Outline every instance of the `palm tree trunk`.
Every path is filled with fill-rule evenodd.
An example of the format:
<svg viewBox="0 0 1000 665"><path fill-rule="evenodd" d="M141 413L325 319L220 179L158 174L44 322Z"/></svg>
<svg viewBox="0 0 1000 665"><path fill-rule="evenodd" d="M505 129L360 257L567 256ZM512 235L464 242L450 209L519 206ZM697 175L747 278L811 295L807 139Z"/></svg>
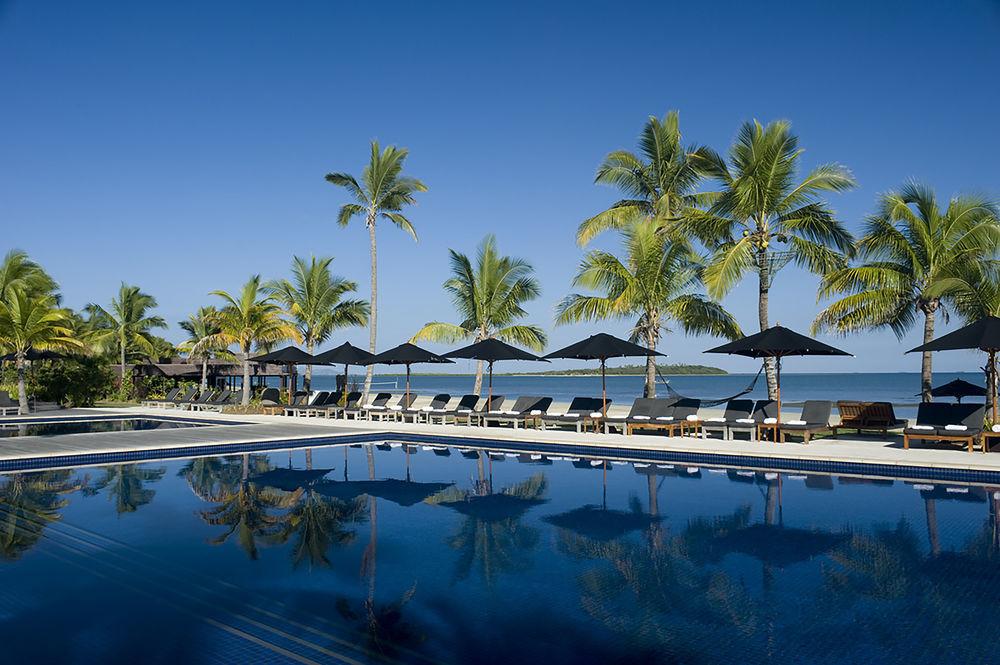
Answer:
<svg viewBox="0 0 1000 665"><path fill-rule="evenodd" d="M307 392L311 392L311 387L312 365L306 365L306 369L303 381L303 389ZM311 340L306 341L307 353L313 355L315 343Z"/></svg>
<svg viewBox="0 0 1000 665"><path fill-rule="evenodd" d="M374 217L369 217L367 224L370 236L371 292L369 320L370 335L369 346L369 352L374 354L376 350L377 297L377 262L375 228ZM363 391L364 399L367 400L370 391L374 369L374 365L367 365Z"/></svg>
<svg viewBox="0 0 1000 665"><path fill-rule="evenodd" d="M242 395L241 404L244 406L248 406L250 402L250 377L249 354L249 345L245 345L243 348L244 357L243 362L243 372Z"/></svg>
<svg viewBox="0 0 1000 665"><path fill-rule="evenodd" d="M654 398L656 395L656 361L655 356L647 356L646 361L646 373L643 397L648 398ZM652 331L647 331L645 335L646 339L646 345L649 350L655 351L657 341Z"/></svg>
<svg viewBox="0 0 1000 665"><path fill-rule="evenodd" d="M921 375L921 393L923 402L932 402L931 392L932 382L932 352L928 351L922 352ZM925 316L923 343L926 344L934 340L935 316L935 308L928 306L923 309Z"/></svg>
<svg viewBox="0 0 1000 665"><path fill-rule="evenodd" d="M483 381L484 369L484 361L480 359L477 363L477 369L475 378L473 394L480 395Z"/></svg>
<svg viewBox="0 0 1000 665"><path fill-rule="evenodd" d="M201 386L201 390L203 391L207 390L207 364L208 356L202 356L202 369Z"/></svg>
<svg viewBox="0 0 1000 665"><path fill-rule="evenodd" d="M125 363L125 336L123 330L120 337L120 367L121 369L120 388L124 396L125 384L125 376L126 372Z"/></svg>
<svg viewBox="0 0 1000 665"><path fill-rule="evenodd" d="M925 499L925 514L928 533L928 538L931 555L937 557L940 553L940 541L937 518L936 517L936 507L934 499Z"/></svg>
<svg viewBox="0 0 1000 665"><path fill-rule="evenodd" d="M768 314L770 277L769 270L768 254L767 249L762 247L758 251L759 298L758 307L760 330L764 330L770 327ZM776 401L778 388L775 359L770 357L764 359L766 379L768 390L768 398Z"/></svg>
<svg viewBox="0 0 1000 665"><path fill-rule="evenodd" d="M16 355L17 381L19 408L18 413L21 415L27 415L29 412L26 390L25 355L25 350L17 350Z"/></svg>

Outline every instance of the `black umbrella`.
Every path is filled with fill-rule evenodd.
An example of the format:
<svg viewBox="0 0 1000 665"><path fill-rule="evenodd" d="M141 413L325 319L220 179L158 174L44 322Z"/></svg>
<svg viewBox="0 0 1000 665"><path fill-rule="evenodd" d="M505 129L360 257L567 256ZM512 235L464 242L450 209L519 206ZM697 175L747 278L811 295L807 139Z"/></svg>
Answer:
<svg viewBox="0 0 1000 665"><path fill-rule="evenodd" d="M546 355L544 359L559 358L586 359L599 359L601 363L602 383L602 410L605 416L607 407L606 390L606 362L608 358L617 357L635 357L664 356L665 354L640 346L605 333L598 333L578 342Z"/></svg>
<svg viewBox="0 0 1000 665"><path fill-rule="evenodd" d="M460 513L485 522L493 522L519 518L532 507L540 504L547 503L545 499L519 497L509 493L498 493L479 496L471 495L459 500L443 501L439 504L453 509Z"/></svg>
<svg viewBox="0 0 1000 665"><path fill-rule="evenodd" d="M289 346L284 348L251 358L248 360L260 363L270 363L283 364L287 366L292 377L292 392L296 387L296 378L292 371L293 367L298 364L323 364L317 363L314 356L294 346Z"/></svg>
<svg viewBox="0 0 1000 665"><path fill-rule="evenodd" d="M814 530L809 530L764 524L755 524L745 528L733 530L718 538L715 544L724 551L739 552L753 557L768 565L772 565L782 568L795 563L808 560L832 550L846 540L846 535Z"/></svg>
<svg viewBox="0 0 1000 665"><path fill-rule="evenodd" d="M376 355L369 363L374 364L401 364L406 366L406 397L408 402L411 365L415 363L453 363L449 359L416 346L410 343L405 343Z"/></svg>
<svg viewBox="0 0 1000 665"><path fill-rule="evenodd" d="M777 404L777 417L780 423L781 396L780 391L780 378L781 358L788 356L853 356L851 354L781 326L777 325L760 332L705 351L704 353L722 353L739 355L755 358L776 357Z"/></svg>
<svg viewBox="0 0 1000 665"><path fill-rule="evenodd" d="M25 354L25 360L30 361L43 360L62 359L67 357L63 354L49 350L37 350L33 348L29 348ZM0 356L0 360L5 361L12 361L16 360L16 352L12 352L7 354Z"/></svg>
<svg viewBox="0 0 1000 665"><path fill-rule="evenodd" d="M351 481L323 481L314 485L313 489L320 494L340 499L350 499L365 494L391 501L405 507L411 506L453 485L453 483L418 482L393 479L383 480Z"/></svg>
<svg viewBox="0 0 1000 665"><path fill-rule="evenodd" d="M996 384L996 356L1000 348L1000 318L993 316L987 316L939 338L910 350L905 353L931 351L969 349L978 349L988 353L987 372L988 376L989 394L993 407L993 422L997 423L997 403L995 390Z"/></svg>
<svg viewBox="0 0 1000 665"><path fill-rule="evenodd" d="M359 365L364 366L370 364L376 355L354 346L347 341L344 344L322 353L315 355L315 361L319 364L345 364L345 369L344 394L343 399L346 400L347 390L348 369L350 365Z"/></svg>
<svg viewBox="0 0 1000 665"><path fill-rule="evenodd" d="M493 362L500 360L524 360L548 362L547 360L496 339L490 338L444 354L445 358L468 358L487 362L489 368L488 403L492 400L492 382Z"/></svg>
<svg viewBox="0 0 1000 665"><path fill-rule="evenodd" d="M588 505L568 512L541 518L545 521L557 527L567 529L594 540L605 541L613 540L630 531L647 528L662 518L644 514L639 512L628 512L609 509L591 505Z"/></svg>
<svg viewBox="0 0 1000 665"><path fill-rule="evenodd" d="M987 392L985 388L970 383L961 379L956 379L952 381L932 389L930 394L935 397L955 397L960 402L963 397L978 397L986 396ZM919 396L923 393L917 393L916 396Z"/></svg>
<svg viewBox="0 0 1000 665"><path fill-rule="evenodd" d="M250 481L260 485L276 488L288 492L292 492L314 483L329 473L333 469L312 469L304 470L276 468L251 476Z"/></svg>

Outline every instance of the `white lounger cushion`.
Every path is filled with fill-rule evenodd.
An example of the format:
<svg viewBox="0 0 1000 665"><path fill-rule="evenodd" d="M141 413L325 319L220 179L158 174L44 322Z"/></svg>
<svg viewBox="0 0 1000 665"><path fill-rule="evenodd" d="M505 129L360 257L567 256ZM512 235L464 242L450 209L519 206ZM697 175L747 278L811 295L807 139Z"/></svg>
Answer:
<svg viewBox="0 0 1000 665"><path fill-rule="evenodd" d="M965 425L949 424L945 426L945 430L956 431L965 431L969 428Z"/></svg>
<svg viewBox="0 0 1000 665"><path fill-rule="evenodd" d="M590 413L590 417L593 418L598 418L603 416L603 412L595 411Z"/></svg>
<svg viewBox="0 0 1000 665"><path fill-rule="evenodd" d="M786 424L795 425L808 425L807 421L801 420L791 420Z"/></svg>
<svg viewBox="0 0 1000 665"><path fill-rule="evenodd" d="M755 424L755 420L751 418L739 418L734 422L745 424Z"/></svg>
<svg viewBox="0 0 1000 665"><path fill-rule="evenodd" d="M512 410L505 410L501 412L507 415L517 415L520 413L519 412Z"/></svg>
<svg viewBox="0 0 1000 665"><path fill-rule="evenodd" d="M727 420L723 417L711 417L713 418L708 418L705 422L719 423L723 423Z"/></svg>
<svg viewBox="0 0 1000 665"><path fill-rule="evenodd" d="M472 413L472 410L463 408L464 409L459 409L455 412L458 413Z"/></svg>
<svg viewBox="0 0 1000 665"><path fill-rule="evenodd" d="M991 430L996 433L1000 433L1000 424L997 424L992 426Z"/></svg>
<svg viewBox="0 0 1000 665"><path fill-rule="evenodd" d="M651 420L650 416L646 415L637 415L632 417L635 420Z"/></svg>
<svg viewBox="0 0 1000 665"><path fill-rule="evenodd" d="M775 424L778 422L776 417L769 417L764 419L764 424Z"/></svg>
<svg viewBox="0 0 1000 665"><path fill-rule="evenodd" d="M670 421L674 420L674 416L661 416L656 418L656 420L661 421Z"/></svg>
<svg viewBox="0 0 1000 665"><path fill-rule="evenodd" d="M697 415L688 415L685 420L692 421L698 421L699 419Z"/></svg>
<svg viewBox="0 0 1000 665"><path fill-rule="evenodd" d="M911 429L933 431L934 427L933 426L925 425L913 425Z"/></svg>
<svg viewBox="0 0 1000 665"><path fill-rule="evenodd" d="M530 415L541 415L544 413L540 410L536 409L530 411Z"/></svg>
<svg viewBox="0 0 1000 665"><path fill-rule="evenodd" d="M400 411L404 408L400 405L394 405L389 407L390 410L399 411Z"/></svg>

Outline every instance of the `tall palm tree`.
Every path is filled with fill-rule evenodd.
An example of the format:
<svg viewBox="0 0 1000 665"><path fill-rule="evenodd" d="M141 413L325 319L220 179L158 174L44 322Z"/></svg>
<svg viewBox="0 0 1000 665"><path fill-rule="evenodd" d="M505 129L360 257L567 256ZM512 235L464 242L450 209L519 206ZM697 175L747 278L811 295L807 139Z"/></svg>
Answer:
<svg viewBox="0 0 1000 665"><path fill-rule="evenodd" d="M273 295L265 295L259 275L253 275L236 297L221 289L210 293L222 298L226 304L216 315L215 322L221 331L205 338L205 344L220 348L236 345L242 355L243 374L242 389L242 405L248 405L250 398L250 352L254 345L272 344L288 338L301 342L300 334L293 323L281 317L286 313L275 301Z"/></svg>
<svg viewBox="0 0 1000 665"><path fill-rule="evenodd" d="M708 295L720 300L749 273L756 273L758 280L758 316L761 331L769 327L769 292L775 273L789 262L820 275L842 268L852 248L852 237L830 208L818 198L821 193L846 191L856 185L848 169L836 164L824 164L815 168L800 182L795 182L802 152L788 121L777 121L765 126L754 120L743 124L729 152L729 162L709 148L700 148L693 159L702 171L720 182L721 191L707 195L711 203L705 211L689 211L681 225L682 230L703 241L711 252L704 275ZM774 359L765 359L769 397L775 398L777 389ZM779 251L770 246L776 241L787 248Z"/></svg>
<svg viewBox="0 0 1000 665"><path fill-rule="evenodd" d="M582 222L577 231L576 242L583 247L600 232L611 229L621 229L641 220L660 222L666 228L683 216L685 210L699 201L699 196L692 191L702 177L688 150L681 143L678 111L670 111L662 120L650 115L639 138L640 155L622 149L611 153L601 163L595 178L596 183L617 187L625 197L610 208Z"/></svg>
<svg viewBox="0 0 1000 665"><path fill-rule="evenodd" d="M28 473L12 473L0 486L0 560L12 561L18 559L42 538L46 526L63 518L60 510L69 504L69 500L61 497L85 487L87 480L73 478L74 471L70 469Z"/></svg>
<svg viewBox="0 0 1000 665"><path fill-rule="evenodd" d="M155 328L164 328L168 325L161 316L148 316L148 311L156 307L157 303L154 297L141 291L138 286L131 286L122 281L118 297L111 300L110 310L95 303L88 304L85 308L97 321L98 328L89 335L88 340L99 349L108 349L117 344L119 354L122 390L125 388L126 354L131 351L150 356L154 351L154 341L150 331Z"/></svg>
<svg viewBox="0 0 1000 665"><path fill-rule="evenodd" d="M312 255L310 263L296 256L292 263L293 280L273 280L265 286L281 300L294 319L309 354L313 354L316 346L326 341L334 330L351 326L362 326L367 324L369 311L367 302L355 299L341 300L344 294L357 290L357 283L330 274L331 257L316 258ZM303 388L310 391L312 366L307 365Z"/></svg>
<svg viewBox="0 0 1000 665"><path fill-rule="evenodd" d="M660 225L654 222L639 221L625 228L623 235L625 256L621 259L605 251L592 251L584 259L573 281L574 285L600 292L600 295L570 294L556 305L556 323L561 324L589 320L638 317L630 334L634 341L644 343L647 348L655 350L661 335L671 329L667 325L673 321L688 334L706 333L734 338L742 334L733 316L720 305L697 293L700 288L702 268L694 251L686 241L671 235L664 236ZM649 356L646 364L645 397L655 397L655 357Z"/></svg>
<svg viewBox="0 0 1000 665"><path fill-rule="evenodd" d="M813 323L813 330L829 328L841 333L888 328L901 338L918 321L918 314L923 314L923 343L933 341L936 313L940 310L947 321L949 304L973 319L990 311L990 292L996 292L987 285L995 276L997 249L1000 244L1000 230L996 204L982 196L968 195L953 198L944 210L940 208L933 188L909 181L899 189L881 196L875 214L867 218L864 236L857 242L857 264L830 272L821 282L819 297L846 296L824 309ZM921 388L924 401L930 401L932 354L926 351L922 357Z"/></svg>
<svg viewBox="0 0 1000 665"><path fill-rule="evenodd" d="M528 314L521 305L540 296L541 289L532 266L520 258L499 255L494 235L487 235L480 244L475 268L467 255L449 249L452 275L442 286L452 298L453 305L463 320L458 325L434 321L427 324L410 339L449 342L467 339L477 342L492 338L519 344L538 351L542 350L548 340L543 330L537 326L513 323ZM483 374L483 361L478 362L474 391L477 395L480 391Z"/></svg>
<svg viewBox="0 0 1000 665"><path fill-rule="evenodd" d="M110 465L104 468L105 476L86 491L88 495L95 494L101 490L110 487L108 499L115 502L116 511L119 516L125 513L137 512L138 508L151 502L156 492L144 486L144 483L159 481L166 471L166 467L151 468L141 466L137 464Z"/></svg>
<svg viewBox="0 0 1000 665"><path fill-rule="evenodd" d="M377 299L377 264L375 227L378 219L385 219L413 236L416 242L417 236L411 223L401 212L405 206L415 204L414 193L427 191L426 186L417 179L401 174L408 151L391 145L381 150L378 141L372 140L370 161L363 171L360 183L354 176L346 173L329 173L324 177L332 184L344 187L356 201L340 206L337 222L343 228L353 217L363 217L369 233L371 270L371 292L369 326L370 332L369 351L374 354L376 347ZM363 390L365 394L369 394L374 366L368 366Z"/></svg>
<svg viewBox="0 0 1000 665"><path fill-rule="evenodd" d="M36 263L28 258L27 254L20 250L11 249L5 256L0 266L0 299L6 298L12 290L18 290L25 291L30 296L52 293L57 287L56 282Z"/></svg>
<svg viewBox="0 0 1000 665"><path fill-rule="evenodd" d="M6 298L0 300L0 347L15 354L19 405L19 413L28 414L28 406L25 381L26 357L28 349L57 349L70 350L83 348L82 343L73 337L72 333L66 326L66 317L63 312L55 307L54 297L50 295L30 296L22 289L10 289Z"/></svg>
<svg viewBox="0 0 1000 665"><path fill-rule="evenodd" d="M188 353L191 358L200 358L202 366L201 387L203 391L207 389L207 369L209 359L214 355L224 355L229 356L224 347L219 347L210 343L212 336L222 332L218 322L218 310L213 306L205 306L199 308L195 314L189 316L187 320L179 322L179 326L188 334L188 339L181 343L178 348Z"/></svg>

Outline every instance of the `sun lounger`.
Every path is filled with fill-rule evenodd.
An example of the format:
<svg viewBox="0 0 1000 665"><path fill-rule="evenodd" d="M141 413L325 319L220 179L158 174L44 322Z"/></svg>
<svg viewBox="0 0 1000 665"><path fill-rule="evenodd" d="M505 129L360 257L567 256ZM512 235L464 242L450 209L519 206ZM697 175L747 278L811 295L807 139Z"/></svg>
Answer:
<svg viewBox="0 0 1000 665"><path fill-rule="evenodd" d="M505 395L493 395L488 400L484 400L478 410L474 410L467 412L458 409L454 418L453 423L457 425L464 417L466 425L475 425L480 426L484 424L483 419L488 413L501 412L505 399Z"/></svg>
<svg viewBox="0 0 1000 665"><path fill-rule="evenodd" d="M369 401L362 404L360 400L353 408L343 409L342 414L345 419L349 419L352 417L355 419L367 419L367 411L373 409L379 410L385 409L388 402L392 396L390 392L379 392Z"/></svg>
<svg viewBox="0 0 1000 665"><path fill-rule="evenodd" d="M19 413L19 403L11 399L9 393L6 391L0 391L0 415L6 416L10 413L17 414Z"/></svg>
<svg viewBox="0 0 1000 665"><path fill-rule="evenodd" d="M700 427L705 436L709 432L715 431L722 432L723 439L731 439L729 426L734 425L749 424L744 422L750 419L753 412L754 401L747 399L733 399L728 402L723 416L708 418L700 421Z"/></svg>
<svg viewBox="0 0 1000 665"><path fill-rule="evenodd" d="M436 411L443 413L446 409L447 404L451 398L450 394L441 393L434 396L429 404L422 407L415 407L411 406L406 409L399 415L404 423L410 418L414 423L418 423L429 414Z"/></svg>
<svg viewBox="0 0 1000 665"><path fill-rule="evenodd" d="M321 414L325 413L328 407L339 405L343 396L343 391L328 391L324 397L318 396L307 406L300 408L299 413L307 417L312 416L318 417Z"/></svg>
<svg viewBox="0 0 1000 665"><path fill-rule="evenodd" d="M630 435L634 429L667 429L667 436L673 436L676 430L682 437L689 424L696 422L697 412L700 406L700 400L683 398L675 401L669 399L659 400L662 404L655 405L650 420L639 423L630 423L627 428ZM689 422L688 417L693 417L696 419Z"/></svg>
<svg viewBox="0 0 1000 665"><path fill-rule="evenodd" d="M547 413L539 419L542 430L551 425L558 427L567 425L575 427L576 431L580 432L587 422L594 422L596 432L604 415L601 398L575 397L565 413ZM609 405L611 400L606 400Z"/></svg>
<svg viewBox="0 0 1000 665"><path fill-rule="evenodd" d="M773 400L758 400L755 404L749 418L743 419L736 419L733 423L727 424L728 438L733 439L735 433L746 432L749 436L750 441L758 439L758 426L767 423L767 421L772 421L776 424L777 408L777 403Z"/></svg>
<svg viewBox="0 0 1000 665"><path fill-rule="evenodd" d="M198 398L189 402L180 404L177 406L182 410L196 410L199 406L210 402L217 392L213 390L206 390L200 394Z"/></svg>
<svg viewBox="0 0 1000 665"><path fill-rule="evenodd" d="M481 417L482 422L487 426L494 422L500 425L512 424L515 430L520 423L526 425L528 420L537 420L545 414L552 401L551 397L529 396L523 396L518 398L512 408L500 411L490 411Z"/></svg>
<svg viewBox="0 0 1000 665"><path fill-rule="evenodd" d="M141 406L157 406L165 402L169 402L176 398L180 392L180 388L172 388L164 398L148 398L141 401ZM2 401L2 397L0 397L0 401Z"/></svg>
<svg viewBox="0 0 1000 665"><path fill-rule="evenodd" d="M194 402L198 392L198 388L191 388L182 395L169 402L162 403L163 408L183 408L193 402Z"/></svg>
<svg viewBox="0 0 1000 665"><path fill-rule="evenodd" d="M318 391L311 399L307 399L304 404L295 405L291 405L285 408L284 415L289 416L297 416L304 412L304 410L317 403L323 404L329 396L329 391Z"/></svg>
<svg viewBox="0 0 1000 665"><path fill-rule="evenodd" d="M418 397L418 393L404 393L399 399L396 404L383 406L383 408L374 408L367 410L366 415L368 420L378 419L379 421L388 420L398 421L405 410L409 409Z"/></svg>
<svg viewBox="0 0 1000 665"><path fill-rule="evenodd" d="M841 422L831 427L833 437L837 437L840 429L855 429L860 436L863 430L875 430L881 432L883 439L887 438L889 430L903 428L908 424L906 420L895 418L892 403L886 402L837 401L837 407Z"/></svg>
<svg viewBox="0 0 1000 665"><path fill-rule="evenodd" d="M985 413L985 405L967 404L923 403L918 406L918 413L915 425L904 429L904 449L908 449L910 439L921 439L966 442L970 453L973 449L974 441L982 435Z"/></svg>
<svg viewBox="0 0 1000 665"><path fill-rule="evenodd" d="M217 394L214 398L206 401L200 401L193 403L190 407L191 410L198 411L219 407L220 411L222 406L228 403L232 395L232 390L226 389Z"/></svg>
<svg viewBox="0 0 1000 665"><path fill-rule="evenodd" d="M603 420L604 432L609 433L614 428L619 428L623 435L626 431L629 423L636 423L641 424L651 419L654 406L658 403L666 401L672 403L677 400L665 400L654 398L636 398L633 403L627 416L608 416Z"/></svg>
<svg viewBox="0 0 1000 665"><path fill-rule="evenodd" d="M479 399L478 395L470 394L462 396L456 406L450 409L446 408L432 411L426 413L426 421L432 425L436 419L440 420L441 424L446 424L448 417L456 418L459 413L466 415L472 413L478 403Z"/></svg>
<svg viewBox="0 0 1000 665"><path fill-rule="evenodd" d="M829 421L832 409L832 402L823 400L809 400L805 402L799 419L781 423L779 427L780 441L784 443L787 437L799 435L803 437L803 443L808 444L813 434L830 429Z"/></svg>
<svg viewBox="0 0 1000 665"><path fill-rule="evenodd" d="M352 410L356 409L363 395L360 391L353 391L348 393L344 399L337 403L330 403L326 405L319 410L326 418L332 417L336 418L344 415L347 410Z"/></svg>

